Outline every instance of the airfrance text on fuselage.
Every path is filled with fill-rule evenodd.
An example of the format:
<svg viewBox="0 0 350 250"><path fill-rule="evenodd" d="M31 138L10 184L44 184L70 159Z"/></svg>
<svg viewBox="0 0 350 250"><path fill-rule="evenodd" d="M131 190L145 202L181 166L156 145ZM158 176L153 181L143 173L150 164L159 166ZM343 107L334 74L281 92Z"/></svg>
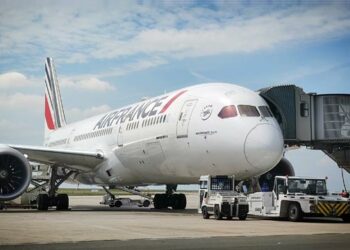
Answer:
<svg viewBox="0 0 350 250"><path fill-rule="evenodd" d="M107 114L100 119L94 127L94 129L101 129L116 125L119 123L123 123L127 121L133 121L134 119L138 120L141 116L141 118L151 117L164 112L166 110L160 110L159 112L159 107L162 106L163 102L168 96L164 96L148 101L118 110L112 112Z"/></svg>

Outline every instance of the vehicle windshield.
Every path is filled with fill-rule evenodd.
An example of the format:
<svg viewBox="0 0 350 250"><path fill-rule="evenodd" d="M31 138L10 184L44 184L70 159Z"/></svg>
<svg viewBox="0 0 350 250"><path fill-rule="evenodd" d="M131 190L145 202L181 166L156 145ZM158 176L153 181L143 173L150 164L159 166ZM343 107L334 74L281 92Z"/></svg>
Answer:
<svg viewBox="0 0 350 250"><path fill-rule="evenodd" d="M310 195L323 195L327 194L326 184L325 180L319 179L289 179L288 182L288 192L291 193L302 193Z"/></svg>
<svg viewBox="0 0 350 250"><path fill-rule="evenodd" d="M211 180L211 190L222 191L229 191L233 190L233 185L232 178L226 177L222 176L224 177L219 176L221 177L213 177Z"/></svg>

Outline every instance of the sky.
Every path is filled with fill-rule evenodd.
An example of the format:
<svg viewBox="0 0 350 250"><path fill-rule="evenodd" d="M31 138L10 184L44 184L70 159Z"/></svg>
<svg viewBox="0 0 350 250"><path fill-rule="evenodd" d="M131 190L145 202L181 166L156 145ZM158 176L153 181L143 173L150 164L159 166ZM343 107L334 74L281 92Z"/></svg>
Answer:
<svg viewBox="0 0 350 250"><path fill-rule="evenodd" d="M71 122L138 101L142 98L154 96L183 87L206 82L224 82L233 83L255 90L278 84L296 84L306 92L327 93L350 93L350 1L190 1L40 1L0 0L0 143L42 145L44 126L43 112L44 80L44 59L49 56L54 59L67 120ZM334 191L342 190L341 171L334 162L321 152L303 148L286 152L285 156L292 162L297 175L322 177L328 176L329 188ZM345 173L346 184L350 190L350 175Z"/></svg>

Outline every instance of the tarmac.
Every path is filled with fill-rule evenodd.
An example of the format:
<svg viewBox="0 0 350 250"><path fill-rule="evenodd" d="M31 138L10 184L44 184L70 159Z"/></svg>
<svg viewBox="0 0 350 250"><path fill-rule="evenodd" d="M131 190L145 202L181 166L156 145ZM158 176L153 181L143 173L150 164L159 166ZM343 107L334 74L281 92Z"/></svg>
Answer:
<svg viewBox="0 0 350 250"><path fill-rule="evenodd" d="M166 210L160 211L149 208L130 207L122 208L112 208L98 203L102 200L100 196L70 197L71 211L62 211L50 210L45 212L26 209L8 209L0 212L0 249L111 249L115 248L122 249L230 249L234 248L241 249L293 249L297 247L325 249L349 249L350 243L350 223L345 223L337 219L329 219L309 218L301 222L294 223L288 221L273 219L249 218L245 221L239 221L238 219L218 221L214 219L204 220L197 212L198 199L195 193L187 194L188 205L186 210L180 211Z"/></svg>

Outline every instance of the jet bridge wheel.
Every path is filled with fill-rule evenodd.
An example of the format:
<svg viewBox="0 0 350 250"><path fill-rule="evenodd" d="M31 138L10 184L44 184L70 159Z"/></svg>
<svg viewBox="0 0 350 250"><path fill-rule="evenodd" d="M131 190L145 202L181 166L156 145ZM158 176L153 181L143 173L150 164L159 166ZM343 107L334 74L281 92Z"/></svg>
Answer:
<svg viewBox="0 0 350 250"><path fill-rule="evenodd" d="M288 218L289 220L294 222L299 221L302 219L302 212L300 207L298 203L294 203L294 202L290 204L288 208Z"/></svg>

